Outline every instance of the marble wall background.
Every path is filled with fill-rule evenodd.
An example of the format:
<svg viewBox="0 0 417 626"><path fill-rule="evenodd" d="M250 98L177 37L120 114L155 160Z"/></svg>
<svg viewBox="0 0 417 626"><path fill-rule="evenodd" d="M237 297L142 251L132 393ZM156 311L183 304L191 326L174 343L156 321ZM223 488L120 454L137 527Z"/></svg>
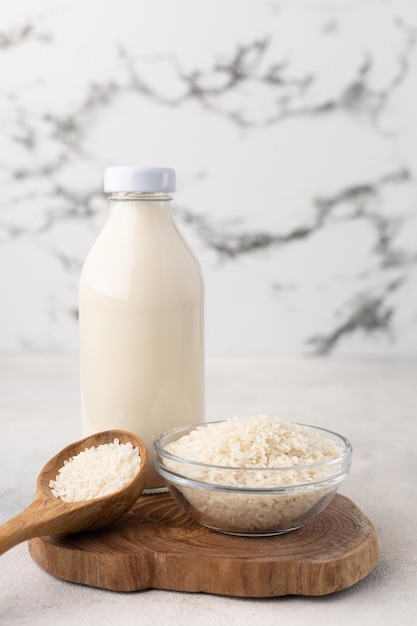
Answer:
<svg viewBox="0 0 417 626"><path fill-rule="evenodd" d="M77 316L77 285L82 261L107 216L107 203L102 192L102 171L110 164L172 165L177 171L176 219L200 259L206 282L207 353L408 356L417 354L417 5L416 1L340 0L201 0L60 0L0 0L0 286L1 302L0 351L76 351L78 347Z"/></svg>

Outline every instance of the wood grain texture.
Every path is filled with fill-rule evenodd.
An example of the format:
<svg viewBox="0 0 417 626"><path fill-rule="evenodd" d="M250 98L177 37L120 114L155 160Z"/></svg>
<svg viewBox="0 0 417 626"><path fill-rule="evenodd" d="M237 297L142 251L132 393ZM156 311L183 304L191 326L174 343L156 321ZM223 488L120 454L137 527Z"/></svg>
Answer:
<svg viewBox="0 0 417 626"><path fill-rule="evenodd" d="M51 574L65 580L115 591L132 591L153 588L246 597L269 597L290 595L322 596L350 587L371 572L378 560L377 536L372 524L351 500L338 494L321 514L301 529L280 536L250 538L225 535L200 526L181 511L169 494L141 496L131 511L111 527L98 531L73 535L36 538L30 541L29 550L34 561Z"/></svg>
<svg viewBox="0 0 417 626"><path fill-rule="evenodd" d="M33 537L50 534L75 532L83 530L101 528L121 518L134 504L145 487L147 474L147 448L141 439L128 431L116 430L107 430L92 435L69 445L47 462L38 476L36 494L31 504L22 512L0 526L0 555L12 547L23 541ZM113 442L116 437L121 444L130 442L139 449L141 464L138 472L123 488L110 494L86 501L65 502L53 495L49 486L50 480L54 480L59 470L65 462L85 449Z"/></svg>

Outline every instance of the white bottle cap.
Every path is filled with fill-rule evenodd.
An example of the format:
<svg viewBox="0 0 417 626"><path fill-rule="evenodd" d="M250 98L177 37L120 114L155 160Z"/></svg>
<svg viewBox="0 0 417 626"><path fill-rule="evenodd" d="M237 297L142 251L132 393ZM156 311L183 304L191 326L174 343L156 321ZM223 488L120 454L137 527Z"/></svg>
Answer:
<svg viewBox="0 0 417 626"><path fill-rule="evenodd" d="M108 193L115 192L131 192L154 193L174 192L176 187L176 179L175 172L172 168L150 167L124 166L114 166L106 168L104 176L104 191Z"/></svg>

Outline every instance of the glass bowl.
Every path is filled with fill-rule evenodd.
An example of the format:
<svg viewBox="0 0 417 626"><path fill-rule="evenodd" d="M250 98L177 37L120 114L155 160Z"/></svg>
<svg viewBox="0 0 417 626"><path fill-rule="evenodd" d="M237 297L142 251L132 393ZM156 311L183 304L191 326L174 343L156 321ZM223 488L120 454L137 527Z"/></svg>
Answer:
<svg viewBox="0 0 417 626"><path fill-rule="evenodd" d="M157 471L165 480L170 493L181 508L198 523L213 530L233 535L246 536L272 536L296 530L318 515L327 506L350 471L352 444L343 435L318 427L301 424L296 424L333 442L341 449L339 455L320 463L274 468L255 468L214 465L180 457L166 450L166 446L198 428L205 428L211 423L203 423L173 428L161 434L154 442L155 464Z"/></svg>

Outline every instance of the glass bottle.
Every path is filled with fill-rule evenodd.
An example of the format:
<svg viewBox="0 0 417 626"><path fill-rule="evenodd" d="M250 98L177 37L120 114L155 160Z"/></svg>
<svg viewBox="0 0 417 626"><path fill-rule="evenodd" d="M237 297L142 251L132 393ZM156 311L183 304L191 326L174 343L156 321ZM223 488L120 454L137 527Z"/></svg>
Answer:
<svg viewBox="0 0 417 626"><path fill-rule="evenodd" d="M199 264L174 221L171 210L172 194L175 189L175 171L169 168L145 168L122 166L108 168L105 173L105 191L110 194L110 210L107 221L87 257L82 270L79 289L79 325L82 429L83 436L102 430L117 428L134 432L145 441L149 456L147 491L157 491L164 487L163 479L156 473L153 460L153 441L162 432L171 427L204 421L204 286Z"/></svg>

